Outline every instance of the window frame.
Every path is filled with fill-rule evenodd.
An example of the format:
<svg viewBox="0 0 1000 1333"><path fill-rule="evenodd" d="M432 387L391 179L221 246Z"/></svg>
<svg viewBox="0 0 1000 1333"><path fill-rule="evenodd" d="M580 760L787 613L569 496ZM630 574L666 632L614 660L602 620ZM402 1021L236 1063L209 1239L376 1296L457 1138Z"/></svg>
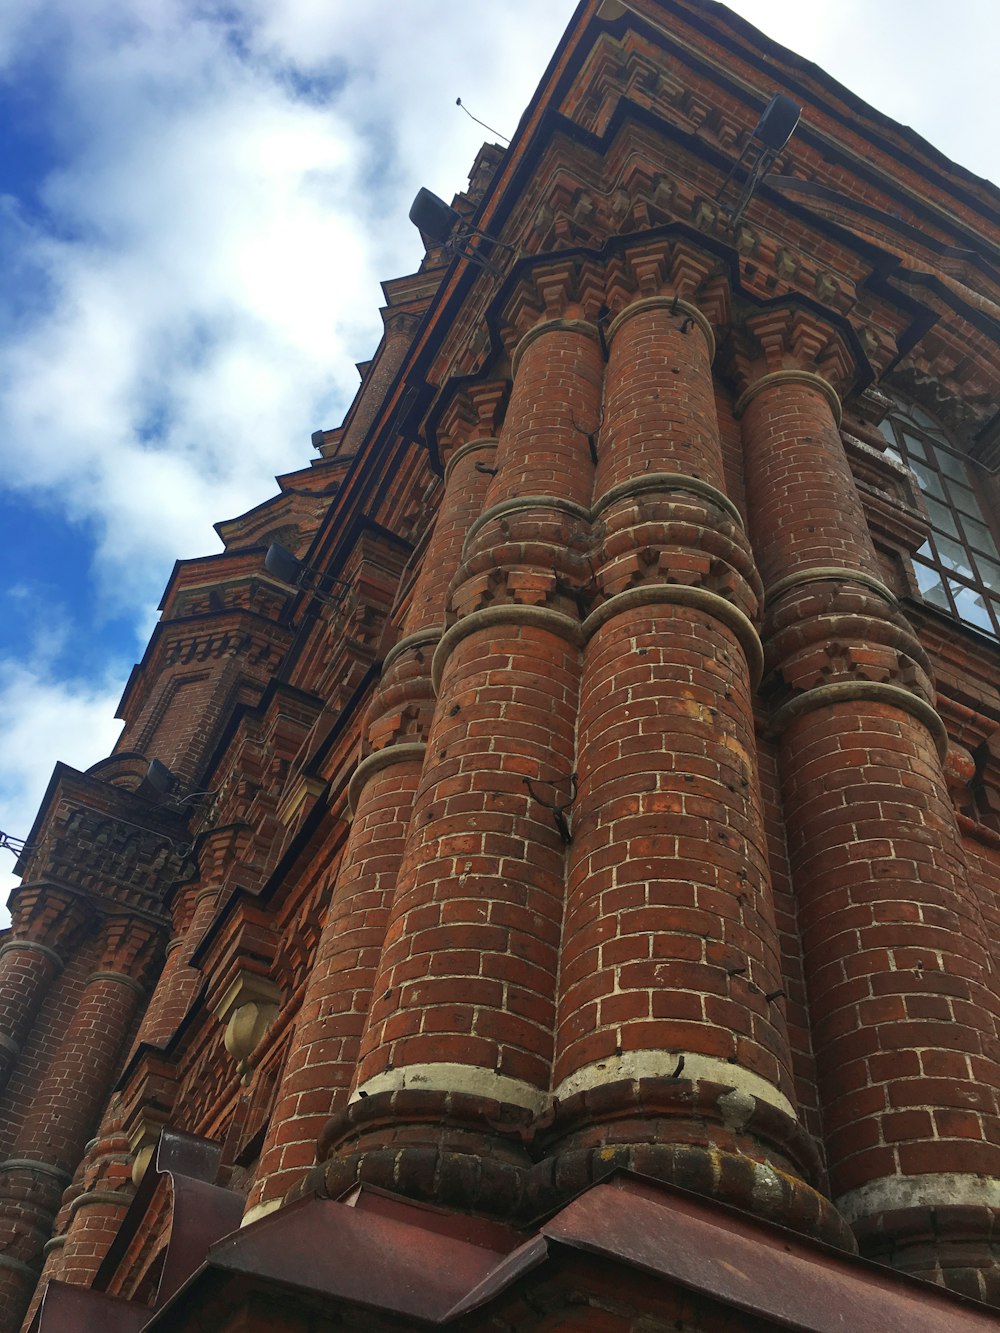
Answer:
<svg viewBox="0 0 1000 1333"><path fill-rule="evenodd" d="M920 596L925 603L952 616L960 623L1000 642L1000 529L989 504L981 502L977 463L957 449L945 430L921 407L890 393L892 407L879 425L887 446L887 453L903 462L915 475L931 521L929 536L911 558Z"/></svg>

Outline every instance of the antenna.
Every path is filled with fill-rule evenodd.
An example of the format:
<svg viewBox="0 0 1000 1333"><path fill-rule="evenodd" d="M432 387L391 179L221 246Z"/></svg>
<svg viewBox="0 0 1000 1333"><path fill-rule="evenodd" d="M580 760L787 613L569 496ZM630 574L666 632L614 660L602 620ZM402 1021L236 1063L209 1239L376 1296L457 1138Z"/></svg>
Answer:
<svg viewBox="0 0 1000 1333"><path fill-rule="evenodd" d="M467 116L483 128L487 129L490 133L501 139L509 146L510 139L494 129L473 115L463 103L460 96L456 100L456 106L463 110Z"/></svg>
<svg viewBox="0 0 1000 1333"><path fill-rule="evenodd" d="M785 94L775 93L757 123L745 147L733 165L720 190L716 200L727 214L730 226L735 225L750 201L763 173L769 169L794 132L801 115L801 107ZM746 167L748 175L734 203L730 205L724 204L724 198L740 167Z"/></svg>

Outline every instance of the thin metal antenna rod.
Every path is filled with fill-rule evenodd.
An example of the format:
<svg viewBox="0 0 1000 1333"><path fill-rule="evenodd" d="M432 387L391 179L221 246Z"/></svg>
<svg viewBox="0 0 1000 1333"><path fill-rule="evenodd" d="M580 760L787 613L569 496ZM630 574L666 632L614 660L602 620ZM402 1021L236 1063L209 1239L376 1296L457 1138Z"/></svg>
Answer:
<svg viewBox="0 0 1000 1333"><path fill-rule="evenodd" d="M459 96L456 100L456 105L462 109L471 119L501 140L509 146L510 139L494 129L473 115L463 103Z"/></svg>

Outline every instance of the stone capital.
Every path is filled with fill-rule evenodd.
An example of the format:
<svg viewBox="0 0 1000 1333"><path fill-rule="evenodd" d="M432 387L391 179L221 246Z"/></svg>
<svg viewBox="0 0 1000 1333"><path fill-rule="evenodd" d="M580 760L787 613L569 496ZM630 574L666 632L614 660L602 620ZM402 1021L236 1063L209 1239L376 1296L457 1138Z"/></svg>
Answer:
<svg viewBox="0 0 1000 1333"><path fill-rule="evenodd" d="M450 394L436 426L438 448L444 461L449 465L457 452L478 439L494 438L499 434L510 385L505 379L494 379L472 384L462 383L449 389Z"/></svg>
<svg viewBox="0 0 1000 1333"><path fill-rule="evenodd" d="M145 983L162 941L161 930L149 920L120 915L105 918L101 933L101 953L95 974L121 974L141 988Z"/></svg>
<svg viewBox="0 0 1000 1333"><path fill-rule="evenodd" d="M14 891L10 905L12 920L12 942L23 941L45 946L63 959L72 952L91 917L86 901L62 887L41 883L23 885Z"/></svg>
<svg viewBox="0 0 1000 1333"><path fill-rule="evenodd" d="M804 373L816 377L828 386L831 395L839 400L850 388L859 370L868 369L863 352L850 334L810 308L795 302L787 302L777 306L743 312L733 323L726 341L725 360L741 402L745 404L758 382L781 373Z"/></svg>
<svg viewBox="0 0 1000 1333"><path fill-rule="evenodd" d="M575 256L548 257L529 268L508 301L501 320L502 339L511 356L526 334L537 325L556 320L580 321L585 324L595 324L605 300L604 273L595 262Z"/></svg>

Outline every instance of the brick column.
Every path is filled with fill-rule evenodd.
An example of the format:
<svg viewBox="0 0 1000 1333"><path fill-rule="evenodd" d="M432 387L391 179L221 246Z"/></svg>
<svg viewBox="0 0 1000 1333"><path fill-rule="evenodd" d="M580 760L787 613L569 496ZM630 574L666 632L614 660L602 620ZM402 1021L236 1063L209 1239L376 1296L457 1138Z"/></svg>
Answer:
<svg viewBox="0 0 1000 1333"><path fill-rule="evenodd" d="M385 658L383 676L365 721L365 754L352 777L348 794L354 819L309 979L245 1217L249 1221L276 1207L317 1158L317 1140L330 1117L345 1103L356 1063L413 806L424 763L426 731L433 705L430 660L442 633L448 587L458 565L465 532L482 503L489 476L475 466L491 462L496 440L491 437L463 441L451 454L446 472L444 495L403 626L403 636Z"/></svg>
<svg viewBox="0 0 1000 1333"><path fill-rule="evenodd" d="M505 1215L518 1206L530 1165L522 1142L501 1130L524 1124L549 1102L555 984L563 894L564 840L550 808L569 797L577 703L579 618L578 595L586 565L573 550L586 542L592 469L585 432L597 421L602 365L595 327L574 318L544 320L524 335L515 353L513 388L484 510L469 532L452 602L457 617L434 654L439 697L428 742L428 754L391 915L352 1102L328 1133L327 1187L332 1193L357 1177L471 1211Z"/></svg>
<svg viewBox="0 0 1000 1333"><path fill-rule="evenodd" d="M133 1049L142 1044L165 1045L186 1015L190 1003L202 982L202 972L190 966L190 960L213 919L221 887L218 882L182 888L172 909L173 936L166 948L164 963L138 1031Z"/></svg>
<svg viewBox="0 0 1000 1333"><path fill-rule="evenodd" d="M609 327L610 356L593 512L601 534L597 558L598 605L586 620L579 726L579 787L570 849L554 1088L560 1103L550 1136L559 1193L579 1188L614 1163L638 1169L835 1240L846 1231L830 1206L802 1177L817 1175L816 1148L797 1123L787 1035L781 1006L782 981L756 767L752 698L761 666L761 648L753 624L761 590L739 513L727 497L714 403L712 326L696 306L661 294L629 303Z"/></svg>
<svg viewBox="0 0 1000 1333"><path fill-rule="evenodd" d="M99 968L88 978L64 1037L33 1100L9 1158L0 1164L0 1333L16 1333L40 1273L43 1246L47 1243L64 1188L68 1185L109 1090L122 1049L143 992L139 979L154 949L153 926L119 916L105 923Z"/></svg>
<svg viewBox="0 0 1000 1333"><path fill-rule="evenodd" d="M47 885L26 884L15 891L11 898L12 936L0 948L0 1093L6 1085L52 981L62 967L65 955L71 948L87 915L78 900L66 891Z"/></svg>
<svg viewBox="0 0 1000 1333"><path fill-rule="evenodd" d="M90 1285L115 1236L134 1195L132 1184L132 1164L127 1136L123 1133L121 1108L114 1097L97 1137L90 1142L75 1174L73 1186L64 1193L53 1236L44 1247L44 1266L24 1322L26 1330L49 1281L54 1279L82 1286Z"/></svg>
<svg viewBox="0 0 1000 1333"><path fill-rule="evenodd" d="M983 921L969 882L941 760L947 737L935 710L926 657L889 591L879 581L876 557L839 434L838 396L816 367L836 373L835 337L803 316L771 312L752 323L757 346L785 355L747 370L741 409L754 546L767 587L767 689L781 742L782 785L833 1194L868 1254L986 1300L1000 1300L1000 1268L990 1241L1000 1217L1000 1051L996 1037L998 1006Z"/></svg>

